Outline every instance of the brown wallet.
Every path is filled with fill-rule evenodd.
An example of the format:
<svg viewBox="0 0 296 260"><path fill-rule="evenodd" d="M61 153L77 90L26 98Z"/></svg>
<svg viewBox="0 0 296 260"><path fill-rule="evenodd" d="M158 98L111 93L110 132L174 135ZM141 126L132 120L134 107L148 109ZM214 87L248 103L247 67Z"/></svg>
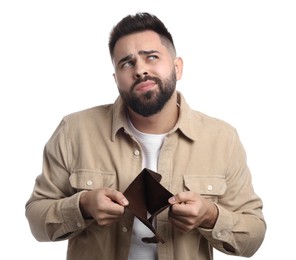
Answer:
<svg viewBox="0 0 296 260"><path fill-rule="evenodd" d="M168 199L174 195L171 193L160 184L161 175L149 169L144 168L140 173L127 188L123 193L129 202L128 208L133 214L155 234L155 236L150 238L146 237L142 238L142 241L146 243L159 243L157 242L165 243L164 239L157 233L156 229L153 225L153 221L156 216L165 209L170 206ZM148 219L147 217L147 212L151 215Z"/></svg>

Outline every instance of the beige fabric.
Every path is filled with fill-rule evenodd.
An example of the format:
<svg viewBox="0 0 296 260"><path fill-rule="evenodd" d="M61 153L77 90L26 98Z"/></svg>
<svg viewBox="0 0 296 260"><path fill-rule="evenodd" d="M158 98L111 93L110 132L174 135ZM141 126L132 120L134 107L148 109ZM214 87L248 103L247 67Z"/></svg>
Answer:
<svg viewBox="0 0 296 260"><path fill-rule="evenodd" d="M133 216L127 211L121 221L111 226L105 227L100 226L93 220L83 220L79 207L79 195L85 190L109 187L123 192L141 170L142 163L141 150L139 145L129 132L122 99L118 98L114 104L106 105L92 108L66 116L61 122L45 147L42 174L38 177L31 197L26 204L26 214L33 234L38 241L55 241L69 239L67 256L69 260L118 259L122 260L127 259L130 244ZM263 240L266 228L262 212L262 201L253 190L250 173L247 165L245 152L235 129L225 122L191 110L179 92L180 116L178 122L165 139L159 155L158 171L162 176L161 184L173 194L187 190L198 192L218 205L219 217L213 230L199 229L183 234L174 229L167 221L168 208L157 216L157 229L167 243L158 243L158 254L160 260L173 259L181 260L195 259L204 260L212 259L212 246L228 254L249 256L256 252Z"/></svg>

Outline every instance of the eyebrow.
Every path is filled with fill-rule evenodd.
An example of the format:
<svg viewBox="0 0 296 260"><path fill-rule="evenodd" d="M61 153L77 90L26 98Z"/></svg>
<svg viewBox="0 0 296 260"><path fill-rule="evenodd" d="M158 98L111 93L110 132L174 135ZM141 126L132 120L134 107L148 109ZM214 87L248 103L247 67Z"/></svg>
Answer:
<svg viewBox="0 0 296 260"><path fill-rule="evenodd" d="M155 50L141 50L137 53L140 55L149 55L153 53L160 53L159 51ZM130 60L134 55L132 54L130 54L126 56L119 60L118 65L124 62Z"/></svg>

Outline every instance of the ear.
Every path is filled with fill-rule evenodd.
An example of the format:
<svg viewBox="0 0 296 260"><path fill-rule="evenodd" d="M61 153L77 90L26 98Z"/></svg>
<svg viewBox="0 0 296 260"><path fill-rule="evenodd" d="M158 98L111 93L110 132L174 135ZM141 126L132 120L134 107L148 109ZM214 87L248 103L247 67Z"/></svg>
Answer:
<svg viewBox="0 0 296 260"><path fill-rule="evenodd" d="M183 61L181 57L177 57L174 61L175 68L176 78L178 80L182 78L183 70Z"/></svg>
<svg viewBox="0 0 296 260"><path fill-rule="evenodd" d="M117 81L116 74L114 73L112 74L116 84L117 84Z"/></svg>

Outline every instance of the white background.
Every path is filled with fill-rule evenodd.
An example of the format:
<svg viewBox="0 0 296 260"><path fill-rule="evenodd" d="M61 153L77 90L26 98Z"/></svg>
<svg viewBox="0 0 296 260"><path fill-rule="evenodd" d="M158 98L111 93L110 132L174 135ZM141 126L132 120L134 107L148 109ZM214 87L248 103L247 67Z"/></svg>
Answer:
<svg viewBox="0 0 296 260"><path fill-rule="evenodd" d="M43 147L63 116L72 112L97 105L112 102L117 96L117 89L112 77L113 69L108 52L108 36L113 25L126 15L138 11L147 11L156 14L166 25L173 35L179 56L184 60L184 74L177 87L182 92L192 108L222 119L236 127L247 152L255 189L264 201L264 212L268 227L265 241L253 259L259 260L295 258L295 188L294 181L296 170L295 164L296 130L295 118L296 56L296 15L295 1L230 0L220 1L127 1L99 1L31 0L23 1L5 0L0 3L0 110L1 212L1 259L65 259L66 242L37 242L31 235L25 215L25 203L29 197L36 177L41 171ZM216 253L216 259L241 259Z"/></svg>

